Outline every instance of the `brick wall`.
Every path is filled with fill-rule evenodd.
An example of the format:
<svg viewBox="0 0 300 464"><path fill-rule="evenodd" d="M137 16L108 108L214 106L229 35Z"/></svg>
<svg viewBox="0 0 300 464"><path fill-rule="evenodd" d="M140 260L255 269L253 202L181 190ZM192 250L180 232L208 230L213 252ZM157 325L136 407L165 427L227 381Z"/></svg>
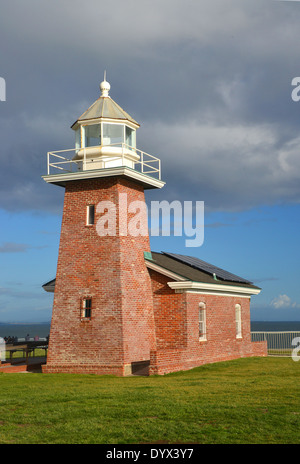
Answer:
<svg viewBox="0 0 300 464"><path fill-rule="evenodd" d="M151 281L144 262L144 252L150 251L149 236L120 235L125 231L119 229L119 214L125 216L120 218L123 227L126 219L125 209L119 209L120 194L127 194L128 205L133 201L144 201L144 192L142 186L126 179L113 177L104 179L85 180L68 182L66 186L54 299L47 364L43 372L79 372L103 374L109 373L120 375L130 372L131 363L150 359L150 350L155 350L154 326ZM117 205L116 236L99 236L96 225L86 226L86 206L92 204L98 205L99 201L109 201ZM92 298L92 315L90 320L81 318L80 309L80 301L87 297ZM134 212L128 215L128 221L137 216ZM100 219L101 214L96 212L95 216L96 222Z"/></svg>
<svg viewBox="0 0 300 464"><path fill-rule="evenodd" d="M153 289L154 303L154 314L156 326L157 348L151 352L150 369L150 374L160 374L192 368L203 364L249 356L267 356L266 343L251 343L250 324L250 299L230 296L212 295L202 295L198 293L177 293L168 287L167 283L171 279L151 270L150 271ZM199 341L199 302L204 303L206 308L206 341ZM242 338L236 338L235 311L235 304L240 304L242 316Z"/></svg>

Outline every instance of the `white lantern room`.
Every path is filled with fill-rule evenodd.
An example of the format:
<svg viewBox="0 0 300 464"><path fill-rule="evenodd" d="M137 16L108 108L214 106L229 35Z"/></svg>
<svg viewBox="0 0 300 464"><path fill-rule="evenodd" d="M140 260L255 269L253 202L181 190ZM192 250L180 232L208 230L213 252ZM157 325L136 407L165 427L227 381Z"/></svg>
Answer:
<svg viewBox="0 0 300 464"><path fill-rule="evenodd" d="M77 164L79 171L95 169L109 168L119 166L126 166L134 169L135 163L139 161L141 157L137 154L136 147L136 130L141 126L109 96L110 84L105 79L100 85L101 96L88 108L71 127L75 132L75 145L76 153L73 159Z"/></svg>
<svg viewBox="0 0 300 464"><path fill-rule="evenodd" d="M75 144L73 148L47 152L47 175L42 177L46 182L64 187L68 181L115 176L127 177L139 182L146 188L162 188L165 184L161 179L161 166L160 159L137 148L136 143L136 130L141 126L109 96L110 86L105 77L100 86L100 96L76 121L71 127L75 134Z"/></svg>

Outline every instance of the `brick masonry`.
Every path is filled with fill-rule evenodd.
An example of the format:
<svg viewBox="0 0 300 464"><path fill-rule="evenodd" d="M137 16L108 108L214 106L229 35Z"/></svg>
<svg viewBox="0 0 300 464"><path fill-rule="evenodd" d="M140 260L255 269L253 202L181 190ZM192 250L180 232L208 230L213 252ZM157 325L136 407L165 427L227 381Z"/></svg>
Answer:
<svg viewBox="0 0 300 464"><path fill-rule="evenodd" d="M267 354L265 343L250 343L250 299L216 295L202 295L198 293L177 293L166 284L171 279L145 267L144 252L150 252L149 235L125 235L124 226L136 216L136 212L129 213L120 203L126 193L128 205L134 201L144 201L143 187L131 180L118 177L110 178L66 182L65 196L57 270L47 365L43 367L43 372L50 373L60 372L102 374L129 375L140 365L145 367L150 360L149 374L160 374L187 369L207 363L247 356L263 356ZM98 227L107 211L97 211L97 204L104 201L112 202L116 206L116 234L100 236ZM207 341L199 341L199 302L206 304ZM235 330L235 307L237 303L242 307L242 339L237 339ZM81 305L84 298L92 298L92 312L90 318L81 318ZM87 205L96 205L95 225L86 225ZM147 216L142 225L147 228Z"/></svg>
<svg viewBox="0 0 300 464"><path fill-rule="evenodd" d="M198 293L176 293L167 284L171 279L151 270L150 272L153 286L154 304L154 313L156 330L157 350L151 352L150 374L163 374L175 371L189 369L203 364L251 356L267 356L267 342L251 342L250 323L250 298L216 295L209 295ZM204 303L206 310L206 341L199 340L199 303ZM235 309L235 304L241 304L242 338L236 338Z"/></svg>
<svg viewBox="0 0 300 464"><path fill-rule="evenodd" d="M120 194L126 194L128 203L135 201L144 201L143 187L126 179L112 177L110 178L67 182L66 186L54 299L47 364L42 372L60 372L108 374L125 375L131 372L131 363L149 360L151 350L155 350L155 338L151 280L144 261L144 252L150 252L149 235L143 236L120 235L125 232L119 229L119 222L122 229L126 220L126 208L119 208ZM86 206L93 204L97 205L101 202L108 201L116 205L116 236L99 236L96 225L103 215L96 212L94 225L90 226L86 225ZM83 298L92 298L92 314L90 319L81 317L80 306ZM128 224L135 217L135 213L128 213Z"/></svg>

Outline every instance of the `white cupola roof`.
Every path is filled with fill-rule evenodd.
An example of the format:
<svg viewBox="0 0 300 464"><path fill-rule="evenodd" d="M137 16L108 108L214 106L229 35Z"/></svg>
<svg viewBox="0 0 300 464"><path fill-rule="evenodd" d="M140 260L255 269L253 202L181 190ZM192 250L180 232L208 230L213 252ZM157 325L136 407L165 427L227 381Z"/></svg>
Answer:
<svg viewBox="0 0 300 464"><path fill-rule="evenodd" d="M105 79L101 82L100 87L101 95L77 120L71 127L72 129L76 129L77 125L86 121L96 119L109 119L118 121L123 122L128 121L132 124L137 128L141 125L136 121L125 111L109 96L110 86L109 82L106 81L106 77L103 78Z"/></svg>

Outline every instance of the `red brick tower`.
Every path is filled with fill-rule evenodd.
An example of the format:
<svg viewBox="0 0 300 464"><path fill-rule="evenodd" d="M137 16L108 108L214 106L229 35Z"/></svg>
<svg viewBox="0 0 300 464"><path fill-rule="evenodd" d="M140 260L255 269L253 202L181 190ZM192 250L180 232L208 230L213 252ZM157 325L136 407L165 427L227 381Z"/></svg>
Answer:
<svg viewBox="0 0 300 464"><path fill-rule="evenodd" d="M65 195L48 355L44 372L63 372L129 375L139 366L149 363L151 350L155 350L155 337L151 281L145 263L144 254L150 252L144 189L160 188L165 184L160 179L160 161L136 148L136 130L140 125L109 97L110 86L106 79L100 84L101 96L72 126L76 137L75 149L48 153L48 175L43 177L45 181L65 188Z"/></svg>

